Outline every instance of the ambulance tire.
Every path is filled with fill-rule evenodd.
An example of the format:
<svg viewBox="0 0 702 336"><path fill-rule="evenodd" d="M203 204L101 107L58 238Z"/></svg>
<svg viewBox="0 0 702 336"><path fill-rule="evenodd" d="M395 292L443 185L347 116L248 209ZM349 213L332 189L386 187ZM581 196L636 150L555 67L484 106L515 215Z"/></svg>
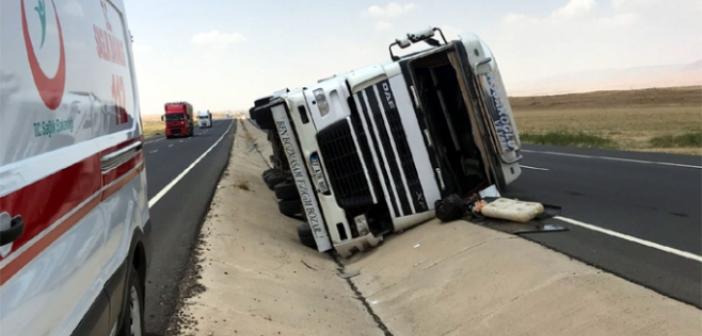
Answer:
<svg viewBox="0 0 702 336"><path fill-rule="evenodd" d="M281 200L299 200L299 195L295 184L288 182L278 183L274 188L274 191L277 198Z"/></svg>
<svg viewBox="0 0 702 336"><path fill-rule="evenodd" d="M126 294L126 310L122 317L122 323L120 333L117 335L124 336L140 336L145 335L144 330L144 284L137 271L133 266L130 266L128 288Z"/></svg>
<svg viewBox="0 0 702 336"><path fill-rule="evenodd" d="M299 240L303 245L316 250L317 248L315 239L311 229L307 221L302 223L298 224L297 231Z"/></svg>
<svg viewBox="0 0 702 336"><path fill-rule="evenodd" d="M279 212L284 215L290 217L299 219L301 214L302 214L303 210L302 204L300 200L279 200L278 203Z"/></svg>

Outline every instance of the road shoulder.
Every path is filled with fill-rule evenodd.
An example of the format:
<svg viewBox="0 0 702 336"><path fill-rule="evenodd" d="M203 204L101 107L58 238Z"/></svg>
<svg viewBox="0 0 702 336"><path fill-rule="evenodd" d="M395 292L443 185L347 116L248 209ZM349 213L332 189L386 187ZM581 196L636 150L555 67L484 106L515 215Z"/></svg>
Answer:
<svg viewBox="0 0 702 336"><path fill-rule="evenodd" d="M702 327L702 311L692 306L679 302L521 238L495 231L464 221L442 224L437 219L391 238L369 254L347 262L346 269L361 274L352 280L377 314L395 335L510 335L514 334L539 335L698 335Z"/></svg>
<svg viewBox="0 0 702 336"><path fill-rule="evenodd" d="M253 149L253 143L266 144L264 135L255 131L248 133L244 128L253 129L250 124L244 126L240 126L232 151L230 164L219 185L203 227L197 250L199 255L193 268L198 273L194 276L196 283L184 294L190 298L185 298L169 330L173 334L232 335L380 335L381 331L344 280L338 276L337 264L327 254L320 254L299 244L296 233L297 221L279 215L273 195L261 181L260 174L266 167L262 157Z"/></svg>

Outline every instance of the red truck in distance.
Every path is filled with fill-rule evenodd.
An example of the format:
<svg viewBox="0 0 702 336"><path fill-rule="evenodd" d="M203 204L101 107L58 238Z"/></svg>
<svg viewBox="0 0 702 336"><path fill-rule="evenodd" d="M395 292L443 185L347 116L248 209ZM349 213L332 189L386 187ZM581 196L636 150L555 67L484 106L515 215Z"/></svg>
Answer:
<svg viewBox="0 0 702 336"><path fill-rule="evenodd" d="M165 134L167 138L178 137L188 137L194 135L194 131L193 110L192 105L186 102L165 103L165 113L162 118L165 122Z"/></svg>

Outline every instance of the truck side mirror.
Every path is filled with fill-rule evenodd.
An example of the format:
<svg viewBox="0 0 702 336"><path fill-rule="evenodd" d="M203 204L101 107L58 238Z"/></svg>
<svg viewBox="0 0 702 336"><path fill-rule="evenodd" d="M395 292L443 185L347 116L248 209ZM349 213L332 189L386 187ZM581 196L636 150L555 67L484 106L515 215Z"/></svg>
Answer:
<svg viewBox="0 0 702 336"><path fill-rule="evenodd" d="M161 121L165 121L165 115L161 115L160 117Z"/></svg>

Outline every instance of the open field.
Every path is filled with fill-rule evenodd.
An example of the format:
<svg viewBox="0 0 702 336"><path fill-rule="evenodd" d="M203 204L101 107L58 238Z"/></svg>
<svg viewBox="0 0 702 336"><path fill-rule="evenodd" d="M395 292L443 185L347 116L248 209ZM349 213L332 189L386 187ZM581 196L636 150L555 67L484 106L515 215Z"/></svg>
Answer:
<svg viewBox="0 0 702 336"><path fill-rule="evenodd" d="M623 91L602 91L589 93L528 97L514 97L510 98L523 142L590 147L616 148L625 150L650 151L702 155L702 85L691 87L663 88Z"/></svg>
<svg viewBox="0 0 702 336"><path fill-rule="evenodd" d="M144 137L149 137L158 135L162 135L164 131L164 126L163 121L160 120L160 115L142 115L142 121L144 132Z"/></svg>

